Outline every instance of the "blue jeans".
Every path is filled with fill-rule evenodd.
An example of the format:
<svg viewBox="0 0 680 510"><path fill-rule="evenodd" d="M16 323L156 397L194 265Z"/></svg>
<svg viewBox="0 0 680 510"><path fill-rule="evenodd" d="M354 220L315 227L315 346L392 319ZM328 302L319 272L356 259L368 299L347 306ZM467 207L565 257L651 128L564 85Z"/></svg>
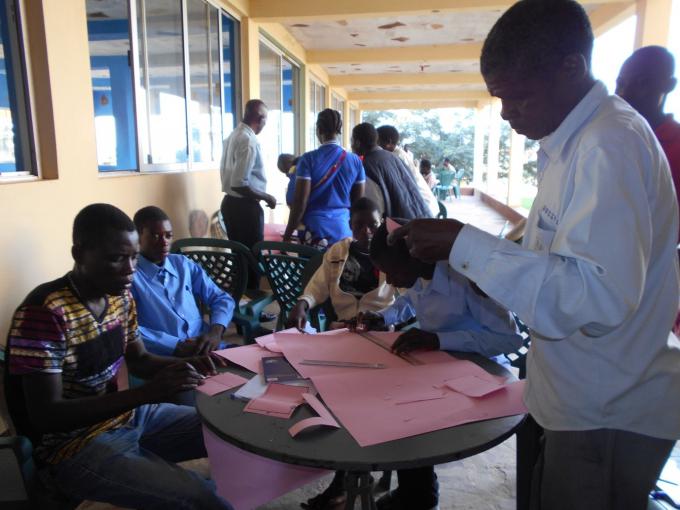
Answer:
<svg viewBox="0 0 680 510"><path fill-rule="evenodd" d="M230 504L216 494L214 483L189 470L179 467L174 463L207 456L202 436L200 419L194 408L169 404L154 404L137 407L134 418L125 426L97 436L73 457L47 468L47 475L60 491L70 497L85 500L99 501L130 508L159 509L214 510L233 510Z"/></svg>

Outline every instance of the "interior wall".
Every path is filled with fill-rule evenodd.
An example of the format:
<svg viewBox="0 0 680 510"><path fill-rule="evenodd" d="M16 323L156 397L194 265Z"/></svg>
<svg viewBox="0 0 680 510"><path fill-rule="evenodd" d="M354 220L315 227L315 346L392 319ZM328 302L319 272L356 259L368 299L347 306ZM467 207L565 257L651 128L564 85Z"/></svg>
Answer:
<svg viewBox="0 0 680 510"><path fill-rule="evenodd" d="M75 215L85 205L96 202L110 202L131 215L139 208L152 204L163 208L172 219L176 237L188 236L188 212L195 208L203 209L209 215L218 209L222 197L218 170L148 175L100 176L97 166L94 119L90 74L85 2L81 0L42 0L48 62L33 62L33 67L47 65L53 112L35 111L39 123L53 123L56 160L42 160L43 172L50 175L58 173L58 179L0 184L0 247L0 343L4 344L11 314L29 291L40 283L59 277L71 268L70 239L72 222Z"/></svg>

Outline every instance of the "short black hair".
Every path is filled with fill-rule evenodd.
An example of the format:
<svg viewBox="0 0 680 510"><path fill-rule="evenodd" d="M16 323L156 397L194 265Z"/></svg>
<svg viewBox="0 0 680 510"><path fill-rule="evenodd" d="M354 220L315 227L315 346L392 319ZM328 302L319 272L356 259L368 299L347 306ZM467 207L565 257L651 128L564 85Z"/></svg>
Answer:
<svg viewBox="0 0 680 510"><path fill-rule="evenodd" d="M278 157L277 162L277 166L280 170L285 163L290 163L289 167L290 166L294 166L297 159L295 155L287 153L281 153Z"/></svg>
<svg viewBox="0 0 680 510"><path fill-rule="evenodd" d="M341 115L338 111L328 108L320 112L317 117L316 127L319 133L328 137L333 137L341 133L342 127L342 119Z"/></svg>
<svg viewBox="0 0 680 510"><path fill-rule="evenodd" d="M377 128L378 137L380 142L398 144L400 139L400 135L398 131L394 126L388 125L384 125Z"/></svg>
<svg viewBox="0 0 680 510"><path fill-rule="evenodd" d="M258 110L263 105L266 109L266 104L260 99L251 99L245 104L244 111L243 122L247 124L259 120L259 114Z"/></svg>
<svg viewBox="0 0 680 510"><path fill-rule="evenodd" d="M423 167L430 169L431 169L432 165L430 160L428 159L422 159L420 162L420 166Z"/></svg>
<svg viewBox="0 0 680 510"><path fill-rule="evenodd" d="M370 250L370 258L380 266L380 262L387 260L393 261L398 260L407 263L412 259L408 248L404 239L399 239L392 245L388 245L387 240L388 235L386 222L378 228L371 241ZM407 219L391 218L401 225L408 223Z"/></svg>
<svg viewBox="0 0 680 510"><path fill-rule="evenodd" d="M352 133L352 137L361 144L364 148L371 149L377 145L378 138L378 134L376 128L370 123L365 122L359 124L354 127Z"/></svg>
<svg viewBox="0 0 680 510"><path fill-rule="evenodd" d="M135 227L131 219L120 209L110 204L102 203L95 203L87 206L80 211L76 216L73 223L72 238L73 245L82 248L89 249L93 248L99 244L113 231L135 232Z"/></svg>
<svg viewBox="0 0 680 510"><path fill-rule="evenodd" d="M654 76L661 79L668 79L673 77L675 72L675 61L672 53L662 46L651 45L637 49L631 56L627 58L624 64L631 63L635 64L637 68L644 70L646 75L650 76Z"/></svg>
<svg viewBox="0 0 680 510"><path fill-rule="evenodd" d="M149 225L149 223L154 222L170 221L170 219L164 211L158 207L154 206L147 206L137 211L133 217L134 224L139 234L141 235L143 228Z"/></svg>
<svg viewBox="0 0 680 510"><path fill-rule="evenodd" d="M593 34L588 16L582 6L573 0L520 0L508 9L496 22L489 33L483 45L480 62L481 73L486 78L512 73L517 76L534 76L544 73L550 73L557 69L565 57L572 54L582 54L590 68L593 45Z"/></svg>
<svg viewBox="0 0 680 510"><path fill-rule="evenodd" d="M377 204L372 200L366 197L362 197L352 202L350 209L350 217L357 213L366 211L371 212L380 212Z"/></svg>

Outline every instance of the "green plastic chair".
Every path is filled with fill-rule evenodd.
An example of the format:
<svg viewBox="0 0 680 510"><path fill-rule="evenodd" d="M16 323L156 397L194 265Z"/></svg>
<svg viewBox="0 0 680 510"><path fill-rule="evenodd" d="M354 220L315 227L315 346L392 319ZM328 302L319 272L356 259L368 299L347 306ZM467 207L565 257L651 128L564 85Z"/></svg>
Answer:
<svg viewBox="0 0 680 510"><path fill-rule="evenodd" d="M249 249L240 243L231 240L207 238L188 238L175 241L170 248L172 252L184 255L201 266L211 278L221 289L230 294L234 301L238 304L246 291L249 265L257 269L258 265ZM233 315L233 321L240 330L246 343L252 343L254 339L262 329L259 318L263 308L273 301L273 296L263 291L249 291L250 302L238 306Z"/></svg>
<svg viewBox="0 0 680 510"><path fill-rule="evenodd" d="M446 219L447 217L447 211L446 207L444 203L438 200L439 212L437 215L437 219Z"/></svg>
<svg viewBox="0 0 680 510"><path fill-rule="evenodd" d="M450 195L454 187L453 183L456 175L455 172L446 171L442 171L438 177L440 182L436 185L435 190L438 200L446 200Z"/></svg>
<svg viewBox="0 0 680 510"><path fill-rule="evenodd" d="M290 243L270 241L260 241L253 246L252 251L269 283L274 296L280 308L276 329L282 329L287 319L288 314L303 291L303 271L312 258L320 254L319 250L303 245Z"/></svg>

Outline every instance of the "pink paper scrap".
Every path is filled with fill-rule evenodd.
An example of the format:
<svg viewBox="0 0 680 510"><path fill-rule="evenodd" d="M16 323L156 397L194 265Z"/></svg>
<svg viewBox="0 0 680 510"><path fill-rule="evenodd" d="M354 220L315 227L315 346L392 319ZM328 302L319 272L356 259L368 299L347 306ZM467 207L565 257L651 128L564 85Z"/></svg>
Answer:
<svg viewBox="0 0 680 510"><path fill-rule="evenodd" d="M402 226L394 220L393 219L388 217L387 219L386 217L386 227L388 234L390 234Z"/></svg>
<svg viewBox="0 0 680 510"><path fill-rule="evenodd" d="M197 387L197 390L210 396L226 391L237 386L244 385L248 380L233 373L225 372L211 377L204 380L203 384Z"/></svg>
<svg viewBox="0 0 680 510"><path fill-rule="evenodd" d="M314 410L320 416L312 417L302 420L291 427L289 430L290 435L294 437L302 431L313 426L328 426L338 428L340 428L340 426L332 415L316 396L306 393L302 395L305 400Z"/></svg>
<svg viewBox="0 0 680 510"><path fill-rule="evenodd" d="M274 356L282 354L272 352L258 345L254 344L245 346L213 351L213 353L253 372L258 373L262 373L261 358L265 356Z"/></svg>
<svg viewBox="0 0 680 510"><path fill-rule="evenodd" d="M275 417L287 419L291 416L296 407L304 402L303 394L308 393L312 390L306 386L293 386L275 383L270 383L267 389L262 396L251 400L245 407L243 411Z"/></svg>
<svg viewBox="0 0 680 510"><path fill-rule="evenodd" d="M502 389L506 387L503 380L492 380L485 378L481 378L475 375L468 375L461 377L445 381L447 387L466 396L475 398L484 397Z"/></svg>
<svg viewBox="0 0 680 510"><path fill-rule="evenodd" d="M261 347L266 349L272 352L281 353L282 351L276 342L274 333L255 338L255 342ZM296 328L291 328L286 330L283 330L279 333L300 333Z"/></svg>

